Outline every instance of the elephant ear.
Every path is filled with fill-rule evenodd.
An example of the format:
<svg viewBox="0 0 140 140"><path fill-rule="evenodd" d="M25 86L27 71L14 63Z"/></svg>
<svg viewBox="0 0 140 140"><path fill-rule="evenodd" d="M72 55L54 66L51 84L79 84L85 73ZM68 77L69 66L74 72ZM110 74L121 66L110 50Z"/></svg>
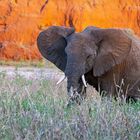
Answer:
<svg viewBox="0 0 140 140"><path fill-rule="evenodd" d="M61 26L52 26L47 29L41 32L38 37L37 40L37 45L39 50L43 57L44 57L48 60L53 63L60 69L63 71L64 71L66 66L67 58L65 51L65 48L67 44L66 37L67 37L73 33L74 33L75 29L73 28L69 28Z"/></svg>
<svg viewBox="0 0 140 140"><path fill-rule="evenodd" d="M95 60L94 66L93 68L93 72L94 76L100 76L104 74L108 71L113 67L116 65L121 63L127 57L129 52L130 52L131 46L131 40L128 36L127 33L120 29L93 29L91 33L97 46L98 46L98 54Z"/></svg>

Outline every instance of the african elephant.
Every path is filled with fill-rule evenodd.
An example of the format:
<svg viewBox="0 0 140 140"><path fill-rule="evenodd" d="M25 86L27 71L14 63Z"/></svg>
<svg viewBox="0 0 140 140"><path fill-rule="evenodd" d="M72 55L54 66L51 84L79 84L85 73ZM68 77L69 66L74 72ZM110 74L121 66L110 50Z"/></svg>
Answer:
<svg viewBox="0 0 140 140"><path fill-rule="evenodd" d="M58 68L64 72L67 79L67 89L68 95L71 100L76 100L77 103L79 103L79 97L86 98L86 91L87 83L92 86L98 91L104 95L114 97L126 97L127 99L132 98L135 100L140 98L140 39L127 29L117 29L113 28L105 29L98 28L91 26L88 27L84 30L82 32L76 33L74 28L70 27L56 26L51 26L46 29L39 34L37 41L38 48L43 57L55 64ZM105 90L107 92L101 92Z"/></svg>

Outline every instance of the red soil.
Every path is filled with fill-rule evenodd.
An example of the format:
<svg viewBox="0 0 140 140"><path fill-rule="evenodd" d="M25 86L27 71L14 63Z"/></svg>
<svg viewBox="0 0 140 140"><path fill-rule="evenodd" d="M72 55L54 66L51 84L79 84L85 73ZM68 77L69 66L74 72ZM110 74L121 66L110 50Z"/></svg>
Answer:
<svg viewBox="0 0 140 140"><path fill-rule="evenodd" d="M30 60L41 59L41 55L38 51L36 44L36 38L41 29L51 25L55 25L72 26L76 27L77 31L80 31L86 27L86 26L91 25L106 28L110 27L114 27L131 28L140 36L140 1L138 0L79 0L49 0L44 6L45 0L1 0L0 3L0 59L9 60L9 59L14 60Z"/></svg>

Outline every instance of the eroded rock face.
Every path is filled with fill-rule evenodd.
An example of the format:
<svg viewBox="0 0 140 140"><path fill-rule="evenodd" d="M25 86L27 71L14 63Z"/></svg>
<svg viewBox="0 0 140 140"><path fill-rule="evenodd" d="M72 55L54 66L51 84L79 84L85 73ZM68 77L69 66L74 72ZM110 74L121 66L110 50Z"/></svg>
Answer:
<svg viewBox="0 0 140 140"><path fill-rule="evenodd" d="M62 1L54 0L48 0L46 3L46 0L0 0L0 59L25 60L41 59L41 55L38 51L36 44L36 38L41 29L51 25L73 26L79 31L83 29L87 26L90 25L107 28L110 27L119 27L132 28L140 36L140 9L139 0L126 0L128 1L120 0L78 0L60 0Z"/></svg>

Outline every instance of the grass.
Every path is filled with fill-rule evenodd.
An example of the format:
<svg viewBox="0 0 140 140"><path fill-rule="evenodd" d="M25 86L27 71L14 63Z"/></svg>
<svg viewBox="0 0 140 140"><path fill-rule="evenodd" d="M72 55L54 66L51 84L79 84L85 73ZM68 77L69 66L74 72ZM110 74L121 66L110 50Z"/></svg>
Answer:
<svg viewBox="0 0 140 140"><path fill-rule="evenodd" d="M14 79L10 79L6 77L5 73L0 73L0 140L59 140L136 140L140 139L140 102L133 104L128 104L116 102L107 100L106 98L102 100L99 97L95 98L95 94L89 93L88 98L80 105L74 105L68 109L66 106L67 101L66 92L66 85L64 84L56 88L55 82L46 80L43 78L39 80L25 79L17 75ZM92 90L88 91L91 92Z"/></svg>
<svg viewBox="0 0 140 140"><path fill-rule="evenodd" d="M31 60L24 61L26 60L21 61L23 60L18 61L6 60L8 61L4 60L0 60L0 65L3 66L8 66L23 67L39 67L37 68L45 67L54 68L54 66L48 61L44 59L40 60L35 60L29 61Z"/></svg>
<svg viewBox="0 0 140 140"><path fill-rule="evenodd" d="M28 60L27 61L23 60L25 61L20 60L22 61L17 61L7 60L9 61L4 60L0 60L0 65L3 66L9 66L22 67L32 66L35 67L44 67L45 65L45 61L43 60L39 61L39 60L34 61L36 60L32 61Z"/></svg>

